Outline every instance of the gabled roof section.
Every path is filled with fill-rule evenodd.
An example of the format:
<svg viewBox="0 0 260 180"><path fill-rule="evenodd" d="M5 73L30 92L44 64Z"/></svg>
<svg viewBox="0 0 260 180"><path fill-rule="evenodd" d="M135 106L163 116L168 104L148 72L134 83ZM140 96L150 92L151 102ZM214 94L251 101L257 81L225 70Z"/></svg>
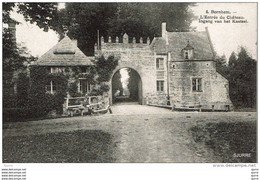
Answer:
<svg viewBox="0 0 260 180"><path fill-rule="evenodd" d="M93 57L87 57L76 45L68 36L66 36L53 47L43 55L34 63L31 65L50 66L85 66L92 65L94 64L90 60L95 58Z"/></svg>
<svg viewBox="0 0 260 180"><path fill-rule="evenodd" d="M189 44L189 40L186 46L183 50L193 50L194 48Z"/></svg>
<svg viewBox="0 0 260 180"><path fill-rule="evenodd" d="M189 46L190 46L195 49L194 50L193 60L212 60L214 59L214 55L212 49L210 40L206 31L202 31L204 32L167 32L168 44L169 45L166 45L166 41L164 38L160 37L155 38L151 45L155 52L158 53L164 53L171 52L171 60L175 61L184 60L182 53L182 51L186 46L187 48L187 42L189 42Z"/></svg>

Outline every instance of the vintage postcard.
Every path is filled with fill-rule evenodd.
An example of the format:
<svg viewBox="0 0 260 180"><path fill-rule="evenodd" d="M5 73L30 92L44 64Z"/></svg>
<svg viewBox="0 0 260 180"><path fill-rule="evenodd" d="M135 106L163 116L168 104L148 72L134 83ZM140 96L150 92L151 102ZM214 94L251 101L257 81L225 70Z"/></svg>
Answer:
<svg viewBox="0 0 260 180"><path fill-rule="evenodd" d="M40 2L2 2L2 9L2 113L2 179L54 179L55 173L41 177L28 174L38 172L36 166L43 165L47 173L50 167L57 168L58 175L60 163L66 164L73 169L73 164L78 162L78 178L84 171L83 166L87 166L86 171L94 167L93 163L137 163L144 168L143 164L161 163L179 170L175 177L182 177L188 167L196 169L199 165L206 166L213 175L223 179L230 176L219 173L228 168L233 170L229 172L235 180L246 176L250 179L258 179L257 126L257 52L258 18L257 3L252 3L149 2ZM73 176L67 171L60 178L70 180ZM156 178L159 172L152 170L151 178ZM195 175L201 179L210 177ZM195 177L187 175L188 180ZM196 171L204 173L203 169Z"/></svg>

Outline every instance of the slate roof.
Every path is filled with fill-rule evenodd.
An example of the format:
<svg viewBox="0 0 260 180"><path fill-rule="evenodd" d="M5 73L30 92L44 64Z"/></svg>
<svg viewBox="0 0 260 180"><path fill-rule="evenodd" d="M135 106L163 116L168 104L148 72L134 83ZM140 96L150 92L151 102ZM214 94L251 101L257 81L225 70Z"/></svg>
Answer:
<svg viewBox="0 0 260 180"><path fill-rule="evenodd" d="M95 58L93 57L87 57L76 45L68 36L66 36L53 47L43 55L34 63L31 65L50 66L85 66L92 65L94 64L90 60Z"/></svg>
<svg viewBox="0 0 260 180"><path fill-rule="evenodd" d="M202 32L167 32L168 40L168 45L166 45L166 41L164 38L160 37L156 37L151 44L152 49L153 48L156 53L164 53L171 52L171 60L173 61L177 61L184 60L182 53L182 50L188 45L188 41L190 47L194 48L194 52L193 59L196 60L213 60L214 58L214 54L211 47L211 43L207 33L206 31Z"/></svg>

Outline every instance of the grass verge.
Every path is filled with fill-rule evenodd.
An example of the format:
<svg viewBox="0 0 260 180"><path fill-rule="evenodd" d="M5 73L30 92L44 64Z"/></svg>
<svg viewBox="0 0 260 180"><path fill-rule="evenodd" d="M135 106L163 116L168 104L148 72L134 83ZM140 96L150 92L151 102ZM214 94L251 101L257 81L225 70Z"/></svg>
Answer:
<svg viewBox="0 0 260 180"><path fill-rule="evenodd" d="M22 136L16 137L7 137L3 138L3 163L100 163L113 162L114 160L112 156L113 149L114 147L112 139L112 135L102 131L98 130L79 130L81 131L65 132L53 133L41 135Z"/></svg>
<svg viewBox="0 0 260 180"><path fill-rule="evenodd" d="M257 148L256 139L257 135L256 130L256 121L248 121L246 122L229 122L209 123L204 126L194 126L190 129L191 135L196 143L201 143L208 147L212 149L214 154L220 163L256 163L257 161L256 146Z"/></svg>

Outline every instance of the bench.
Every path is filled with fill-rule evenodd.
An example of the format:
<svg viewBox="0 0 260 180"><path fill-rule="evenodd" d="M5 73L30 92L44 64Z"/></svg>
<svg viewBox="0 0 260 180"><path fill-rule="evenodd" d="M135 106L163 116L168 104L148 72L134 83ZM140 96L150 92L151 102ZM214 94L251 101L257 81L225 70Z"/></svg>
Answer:
<svg viewBox="0 0 260 180"><path fill-rule="evenodd" d="M108 105L108 107L107 105L105 109L93 110L91 111L96 114L99 113L107 113L109 110L110 114L112 114L112 110L110 109L110 105Z"/></svg>
<svg viewBox="0 0 260 180"><path fill-rule="evenodd" d="M178 106L174 105L172 109L173 110L192 110L201 112L202 106L203 105L199 105L185 106Z"/></svg>
<svg viewBox="0 0 260 180"><path fill-rule="evenodd" d="M86 111L86 108L80 105L81 106L72 106L68 107L67 111L68 109L68 113L70 116L74 116L74 113L80 112L80 113L82 117L85 109Z"/></svg>
<svg viewBox="0 0 260 180"><path fill-rule="evenodd" d="M105 102L103 97L95 96L90 96L88 97L76 97L64 98L66 99L66 103L64 107L65 108L68 115L70 116L74 116L75 113L80 113L83 117L84 113L84 112L93 113L106 113L109 109L110 113L112 112L109 105L105 107Z"/></svg>

